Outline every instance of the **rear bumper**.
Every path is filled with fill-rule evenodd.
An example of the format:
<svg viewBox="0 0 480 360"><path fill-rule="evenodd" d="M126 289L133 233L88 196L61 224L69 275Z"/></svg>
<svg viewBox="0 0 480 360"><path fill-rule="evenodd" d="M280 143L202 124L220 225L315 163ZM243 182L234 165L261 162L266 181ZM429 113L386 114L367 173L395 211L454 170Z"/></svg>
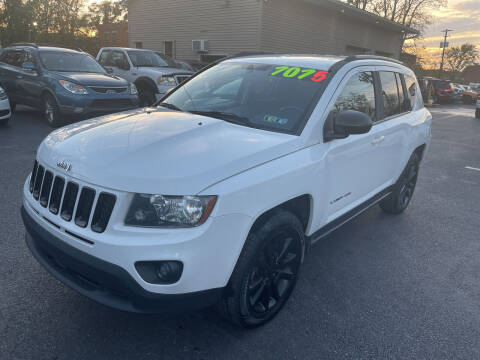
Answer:
<svg viewBox="0 0 480 360"><path fill-rule="evenodd" d="M221 297L224 288L217 288L193 293L179 294L161 294L149 292L140 286L127 271L116 265L100 259L74 248L56 237L35 222L26 210L22 206L21 213L26 229L26 242L30 250L38 262L50 272L57 279L83 295L104 305L117 309L125 311L147 313L170 312L177 312L201 308L215 304Z"/></svg>

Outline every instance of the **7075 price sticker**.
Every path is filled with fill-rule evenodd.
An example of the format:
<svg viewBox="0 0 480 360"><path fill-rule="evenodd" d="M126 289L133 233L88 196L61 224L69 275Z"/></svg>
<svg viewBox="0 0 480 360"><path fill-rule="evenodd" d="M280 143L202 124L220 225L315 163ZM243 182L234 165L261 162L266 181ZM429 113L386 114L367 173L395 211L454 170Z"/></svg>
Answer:
<svg viewBox="0 0 480 360"><path fill-rule="evenodd" d="M319 71L315 69L303 69L299 67L281 66L277 66L279 67L275 67L275 71L271 73L272 76L276 76L282 75L286 78L292 78L303 79L308 78L312 81L317 82L322 82L326 77L329 71Z"/></svg>

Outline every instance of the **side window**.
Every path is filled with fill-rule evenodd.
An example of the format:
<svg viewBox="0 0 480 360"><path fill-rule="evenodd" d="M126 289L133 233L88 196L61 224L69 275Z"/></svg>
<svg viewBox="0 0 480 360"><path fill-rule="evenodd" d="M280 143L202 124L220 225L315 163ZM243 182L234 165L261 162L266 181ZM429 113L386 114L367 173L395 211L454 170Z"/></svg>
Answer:
<svg viewBox="0 0 480 360"><path fill-rule="evenodd" d="M416 102L417 90L417 86L415 78L409 75L404 75L405 82L407 93L408 99L410 103L411 108L415 107Z"/></svg>
<svg viewBox="0 0 480 360"><path fill-rule="evenodd" d="M24 51L22 50L6 50L2 55L2 61L7 64L18 67L21 67L22 62L24 55Z"/></svg>
<svg viewBox="0 0 480 360"><path fill-rule="evenodd" d="M397 82L397 78L398 78L394 72L387 72L381 71L379 73L382 89L382 95L384 106L384 113L385 117L389 117L398 114L402 112L402 108L399 95L399 89L403 89L401 88L401 83L399 88Z"/></svg>
<svg viewBox="0 0 480 360"><path fill-rule="evenodd" d="M111 66L115 66L122 69L126 69L130 67L129 66L128 61L126 56L123 52L119 51L112 51L111 56Z"/></svg>
<svg viewBox="0 0 480 360"><path fill-rule="evenodd" d="M337 99L335 103L333 111L337 113L346 110L354 110L362 112L369 115L374 122L376 119L375 92L373 72L362 72L354 75L349 79L345 87Z"/></svg>
<svg viewBox="0 0 480 360"><path fill-rule="evenodd" d="M112 65L109 61L110 56L109 56L111 53L111 51L107 50L103 50L100 55L99 59L99 63L104 66L110 66Z"/></svg>
<svg viewBox="0 0 480 360"><path fill-rule="evenodd" d="M33 63L37 68L37 63L33 55L30 51L25 51L24 56L22 63L28 62Z"/></svg>
<svg viewBox="0 0 480 360"><path fill-rule="evenodd" d="M405 97L403 87L402 79L402 75L398 73L396 73L397 87L398 87L399 97L400 111L402 112L406 112L411 110L407 103L405 101Z"/></svg>

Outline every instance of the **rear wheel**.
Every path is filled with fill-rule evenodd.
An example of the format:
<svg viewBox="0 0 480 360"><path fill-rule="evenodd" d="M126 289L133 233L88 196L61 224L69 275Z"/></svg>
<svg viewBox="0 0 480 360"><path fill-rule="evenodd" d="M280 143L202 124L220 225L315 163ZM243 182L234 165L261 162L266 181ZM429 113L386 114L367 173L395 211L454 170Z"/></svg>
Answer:
<svg viewBox="0 0 480 360"><path fill-rule="evenodd" d="M282 308L290 296L296 283L303 258L305 249L305 238L302 226L299 220L290 212L279 210L255 230L250 233L238 261L229 283L229 295L224 298L218 306L221 314L230 321L244 328L250 328L262 325L272 319Z"/></svg>
<svg viewBox="0 0 480 360"><path fill-rule="evenodd" d="M50 94L45 94L43 98L42 105L43 103L43 112L45 120L47 121L50 126L55 127L61 125L61 121L59 111L59 107L54 97Z"/></svg>
<svg viewBox="0 0 480 360"><path fill-rule="evenodd" d="M407 208L412 198L416 185L419 169L420 159L417 153L414 153L409 160L405 169L396 184L394 185L394 189L392 193L380 203L380 206L385 212L393 214L400 214Z"/></svg>

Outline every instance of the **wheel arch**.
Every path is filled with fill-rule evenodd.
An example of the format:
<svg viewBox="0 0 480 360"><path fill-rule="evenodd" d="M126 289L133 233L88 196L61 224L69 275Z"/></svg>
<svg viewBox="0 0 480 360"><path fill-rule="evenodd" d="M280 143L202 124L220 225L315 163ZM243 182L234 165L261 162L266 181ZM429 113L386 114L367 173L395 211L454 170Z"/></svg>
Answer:
<svg viewBox="0 0 480 360"><path fill-rule="evenodd" d="M147 89L151 90L155 93L158 93L158 89L154 81L150 78L146 76L139 76L134 82L135 85L140 92L142 88L143 89Z"/></svg>

